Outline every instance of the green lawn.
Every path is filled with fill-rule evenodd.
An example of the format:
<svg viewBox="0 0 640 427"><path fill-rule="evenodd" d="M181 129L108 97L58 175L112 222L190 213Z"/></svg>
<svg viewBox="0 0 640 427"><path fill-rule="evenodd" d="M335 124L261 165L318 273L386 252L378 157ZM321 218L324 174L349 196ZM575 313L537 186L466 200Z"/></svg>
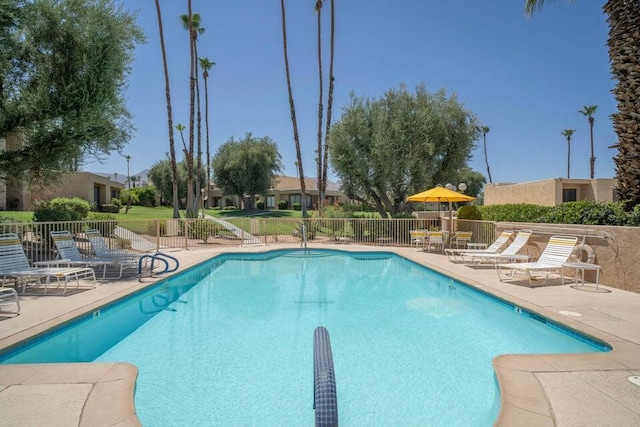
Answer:
<svg viewBox="0 0 640 427"><path fill-rule="evenodd" d="M301 212L293 210L257 211L246 212L241 210L221 210L207 209L206 213L211 216L221 218L301 218ZM118 220L138 220L169 219L173 217L173 209L170 207L153 207L132 206L127 214L124 213L124 207L119 214L108 213L99 215L110 215L114 217ZM26 222L33 221L33 211L4 211L0 213L0 217L5 217L13 219L17 221ZM182 210L180 214L185 214Z"/></svg>

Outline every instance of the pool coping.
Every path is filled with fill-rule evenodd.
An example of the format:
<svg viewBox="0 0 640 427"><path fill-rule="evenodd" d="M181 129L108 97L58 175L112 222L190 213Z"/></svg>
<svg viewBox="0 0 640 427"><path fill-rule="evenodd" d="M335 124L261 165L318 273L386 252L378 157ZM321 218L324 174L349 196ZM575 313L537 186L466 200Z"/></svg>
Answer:
<svg viewBox="0 0 640 427"><path fill-rule="evenodd" d="M547 374L560 374L580 372L626 372L640 374L640 344L569 318L501 289L497 289L485 280L477 280L470 271L460 270L439 254L427 254L405 248L385 247L359 247L337 245L321 247L351 252L373 251L393 253L456 279L473 288L545 317L586 335L605 342L612 347L612 351L600 353L539 355L502 355L494 358L493 364L501 396L501 408L495 426L527 425L546 426L559 426L554 409L554 399L550 398L541 379ZM134 395L137 367L126 363L115 364L83 363L77 364L0 365L0 400L3 391L10 387L51 383L55 380L68 385L70 374L74 384L91 384L92 392L86 398L79 416L80 425L141 425L135 414ZM114 293L108 298L95 301L7 337L0 339L0 348L10 347L16 343L112 302L166 279L162 277L155 281L132 285L127 289ZM178 273L216 255L232 252L262 252L292 248L285 245L251 248L235 248L218 251L191 251L192 258L200 258L184 265ZM101 390L112 390L102 394Z"/></svg>

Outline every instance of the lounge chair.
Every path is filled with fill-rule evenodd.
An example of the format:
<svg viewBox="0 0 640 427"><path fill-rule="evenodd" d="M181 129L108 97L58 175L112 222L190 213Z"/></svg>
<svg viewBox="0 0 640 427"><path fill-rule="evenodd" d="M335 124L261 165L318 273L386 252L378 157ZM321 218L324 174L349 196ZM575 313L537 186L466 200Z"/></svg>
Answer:
<svg viewBox="0 0 640 427"><path fill-rule="evenodd" d="M460 249L462 247L468 249L467 245L471 240L473 235L473 231L456 231L451 238L450 243L451 248L455 243L456 249Z"/></svg>
<svg viewBox="0 0 640 427"><path fill-rule="evenodd" d="M95 269L102 267L102 279L106 278L107 267L112 266L120 273L114 277L108 277L111 279L117 279L121 278L125 267L137 268L137 262L133 257L115 258L83 257L78 249L73 237L69 231L51 231L51 236L58 252L59 259L52 262L50 261L35 263L35 266L47 266L51 267L57 265L78 266L91 267Z"/></svg>
<svg viewBox="0 0 640 427"><path fill-rule="evenodd" d="M22 292L24 292L28 283L35 281L38 285L42 285L42 279L44 279L44 293L45 295L52 279L55 279L59 288L64 280L63 294L66 293L69 282L75 280L79 289L80 285L80 279L90 279L94 287L96 282L95 273L93 269L85 267L53 268L37 267L31 267L18 236L14 233L4 233L0 235L0 281L14 281L18 287L22 284Z"/></svg>
<svg viewBox="0 0 640 427"><path fill-rule="evenodd" d="M100 231L96 229L89 229L84 231L90 243L92 250L96 257L103 259L129 259L138 260L141 256L139 254L122 249L113 249L109 248Z"/></svg>
<svg viewBox="0 0 640 427"><path fill-rule="evenodd" d="M445 249L448 259L453 262L456 261L460 262L464 261L463 255L469 253L469 254L488 253L499 253L507 243L512 236L514 231L508 230L504 230L500 235L490 246L485 249L453 249L449 248Z"/></svg>
<svg viewBox="0 0 640 427"><path fill-rule="evenodd" d="M500 264L496 264L496 268L500 281L513 279L516 272L524 272L530 284L544 275L543 285L546 283L550 274L555 272L562 271L562 264L566 262L572 254L577 243L577 237L563 236L552 236L538 260L534 262ZM510 274L503 278L501 274L502 270L509 270Z"/></svg>
<svg viewBox="0 0 640 427"><path fill-rule="evenodd" d="M19 302L18 295L15 289L6 287L0 287L0 312L3 311L1 307L6 304L11 303L15 303L16 307L16 310L10 313L17 314L20 312L20 306Z"/></svg>
<svg viewBox="0 0 640 427"><path fill-rule="evenodd" d="M522 262L529 261L531 257L529 255L520 253L525 249L529 239L533 232L530 230L520 230L514 239L502 252L493 254L487 253L476 253L478 254L468 253L464 254L463 257L468 258L467 265L478 265L484 263L515 262Z"/></svg>

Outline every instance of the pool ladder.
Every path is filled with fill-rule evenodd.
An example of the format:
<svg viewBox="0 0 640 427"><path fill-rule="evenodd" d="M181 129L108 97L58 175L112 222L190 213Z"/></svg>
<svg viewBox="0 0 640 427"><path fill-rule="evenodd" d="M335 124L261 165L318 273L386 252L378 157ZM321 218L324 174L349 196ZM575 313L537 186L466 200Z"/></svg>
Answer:
<svg viewBox="0 0 640 427"><path fill-rule="evenodd" d="M306 249L307 247L307 234L306 225L303 223L301 223L301 231L302 237L301 246L305 247L303 248Z"/></svg>
<svg viewBox="0 0 640 427"><path fill-rule="evenodd" d="M337 400L335 374L330 341L328 332L325 327L319 326L314 330L314 396L313 407L315 411L315 427L338 427L338 421Z"/></svg>
<svg viewBox="0 0 640 427"><path fill-rule="evenodd" d="M176 271L179 267L179 263L178 259L165 253L158 252L154 254L148 254L142 255L138 261L138 280L141 281L143 277L153 277L153 276L172 272ZM165 265L163 271L158 271L154 272L155 264L157 262ZM143 265L146 260L149 264L149 270L147 274L143 274ZM170 268L170 261L173 261L176 265L172 268Z"/></svg>

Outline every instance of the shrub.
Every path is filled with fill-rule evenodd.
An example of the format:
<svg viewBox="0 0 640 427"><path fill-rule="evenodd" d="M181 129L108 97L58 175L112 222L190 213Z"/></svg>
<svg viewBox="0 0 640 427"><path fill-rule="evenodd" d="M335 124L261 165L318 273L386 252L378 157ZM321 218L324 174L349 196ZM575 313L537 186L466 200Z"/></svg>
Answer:
<svg viewBox="0 0 640 427"><path fill-rule="evenodd" d="M110 203L121 208L123 204L119 198L112 198Z"/></svg>
<svg viewBox="0 0 640 427"><path fill-rule="evenodd" d="M10 224L15 223L20 223L13 218L0 214L0 223ZM16 228L11 225L3 225L5 226L0 226L0 233L5 233L16 232Z"/></svg>
<svg viewBox="0 0 640 427"><path fill-rule="evenodd" d="M71 221L72 219L71 213L69 211L62 209L42 208L34 211L34 222L43 222L66 221Z"/></svg>
<svg viewBox="0 0 640 427"><path fill-rule="evenodd" d="M120 206L113 204L105 204L100 207L100 211L102 212L111 213L119 213L120 209Z"/></svg>
<svg viewBox="0 0 640 427"><path fill-rule="evenodd" d="M278 203L278 208L281 210L286 210L288 207L288 201L286 200L279 200Z"/></svg>
<svg viewBox="0 0 640 427"><path fill-rule="evenodd" d="M477 206L463 206L458 209L457 214L457 219L474 220L481 220L482 216Z"/></svg>
<svg viewBox="0 0 640 427"><path fill-rule="evenodd" d="M553 207L528 204L506 204L504 205L478 206L482 219L488 221L494 221L498 222L502 221L521 222L540 222L540 218L549 211Z"/></svg>
<svg viewBox="0 0 640 427"><path fill-rule="evenodd" d="M138 204L142 206L155 207L156 197L157 192L154 186L148 185L144 185L146 186L136 187L129 190L137 196L137 202L132 202L132 204Z"/></svg>
<svg viewBox="0 0 640 427"><path fill-rule="evenodd" d="M217 235L222 228L219 224L213 221L207 220L197 220L192 222L190 221L188 225L188 238L203 240L206 244L208 237Z"/></svg>
<svg viewBox="0 0 640 427"><path fill-rule="evenodd" d="M629 221L629 215L623 209L622 203L618 202L599 203L599 202L583 200L581 201L564 203L554 207L546 214L540 218L540 222L570 224L599 225L626 225Z"/></svg>
<svg viewBox="0 0 640 427"><path fill-rule="evenodd" d="M72 198L60 197L52 199L49 203L49 208L63 210L68 211L73 221L78 221L86 218L90 210L91 205L87 201L77 197Z"/></svg>
<svg viewBox="0 0 640 427"><path fill-rule="evenodd" d="M264 210L265 204L264 200L258 200L256 203L256 208L260 210Z"/></svg>
<svg viewBox="0 0 640 427"><path fill-rule="evenodd" d="M302 207L301 203L297 202L292 204L292 209L297 211L301 211Z"/></svg>

